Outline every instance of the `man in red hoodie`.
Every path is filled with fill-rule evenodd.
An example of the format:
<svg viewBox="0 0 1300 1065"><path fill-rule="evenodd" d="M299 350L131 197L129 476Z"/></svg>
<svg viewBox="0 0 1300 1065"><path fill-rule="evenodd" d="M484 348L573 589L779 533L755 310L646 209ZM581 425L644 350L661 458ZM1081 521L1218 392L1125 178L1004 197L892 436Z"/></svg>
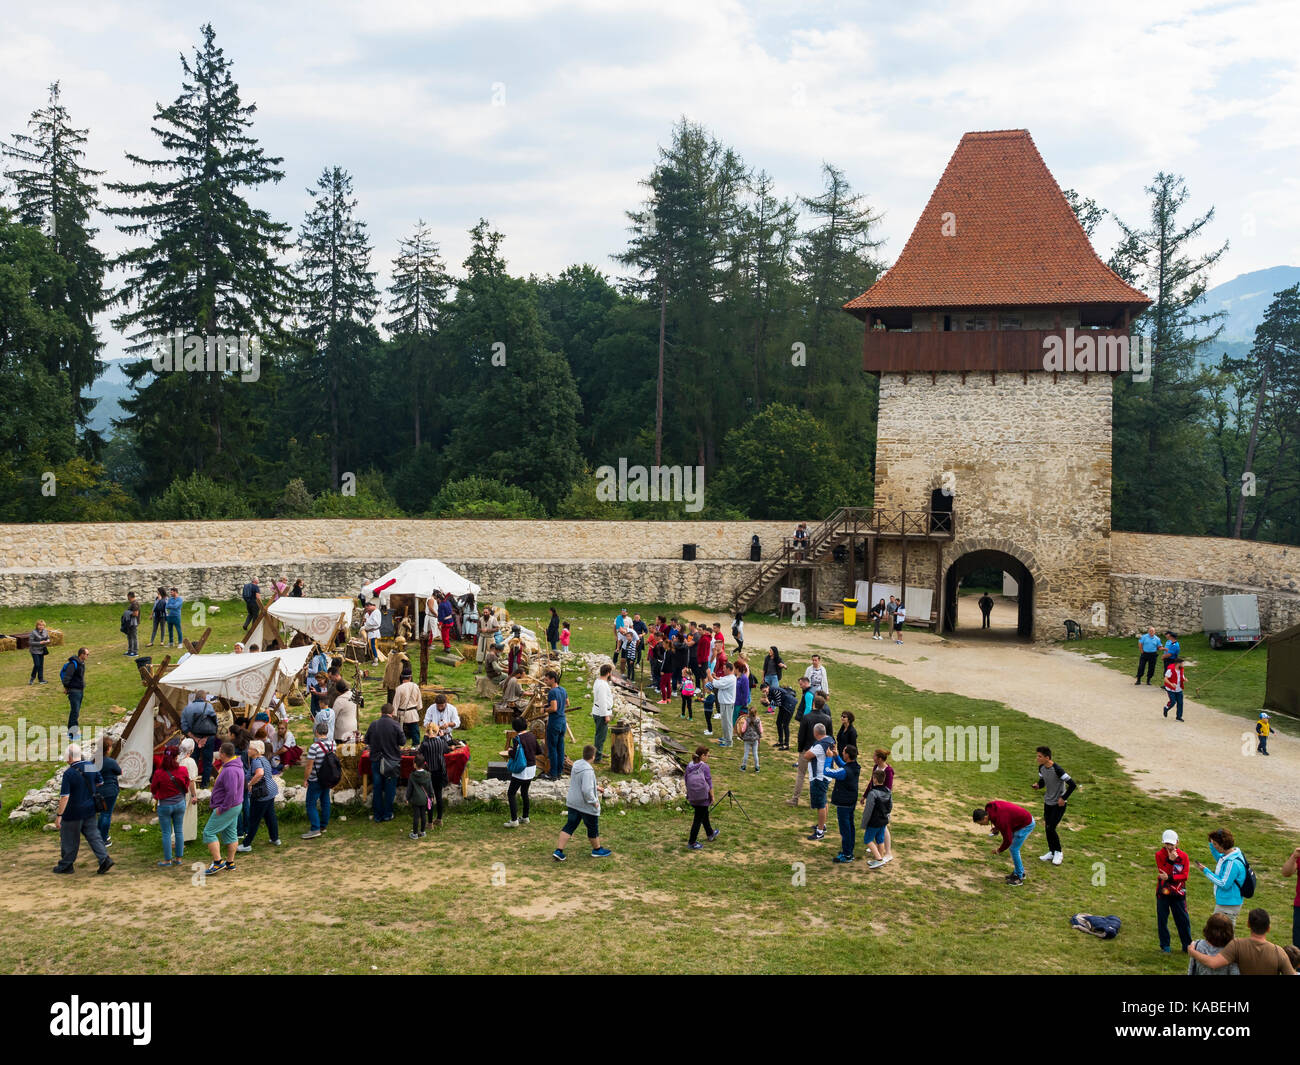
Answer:
<svg viewBox="0 0 1300 1065"><path fill-rule="evenodd" d="M1186 887L1190 863L1187 854L1180 850L1178 833L1167 829L1162 836L1162 846L1154 853L1158 872L1157 893L1157 918L1159 939L1162 952L1171 954L1171 943L1168 927L1168 917L1172 912L1184 954L1192 940L1186 897Z"/></svg>
<svg viewBox="0 0 1300 1065"><path fill-rule="evenodd" d="M972 813L975 824L992 826L992 833L1002 836L1002 842L995 853L1000 853L1010 849L1013 865L1013 873L1007 876L1007 883L1012 886L1022 886L1026 875L1020 854L1021 848L1035 826L1034 818L1026 809L1010 802L994 800Z"/></svg>
<svg viewBox="0 0 1300 1065"><path fill-rule="evenodd" d="M702 626L699 630L696 645L696 662L692 671L696 679L697 687L703 683L703 679L710 661L713 636L707 626Z"/></svg>

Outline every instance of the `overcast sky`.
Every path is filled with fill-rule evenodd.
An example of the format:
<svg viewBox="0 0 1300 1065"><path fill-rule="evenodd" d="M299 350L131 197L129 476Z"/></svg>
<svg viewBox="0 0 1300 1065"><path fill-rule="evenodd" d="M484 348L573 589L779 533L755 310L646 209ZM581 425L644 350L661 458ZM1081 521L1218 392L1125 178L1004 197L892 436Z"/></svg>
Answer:
<svg viewBox="0 0 1300 1065"><path fill-rule="evenodd" d="M284 156L285 180L253 198L297 230L321 167L338 164L350 171L383 279L398 242L422 216L455 269L467 253L467 229L482 215L502 232L512 272L546 274L585 261L617 274L609 257L626 243L626 218L676 118L688 116L772 175L781 195L816 194L822 160L835 162L883 215L884 258L895 258L963 131L1028 127L1054 176L1135 224L1145 221L1144 186L1160 168L1184 175L1190 191L1187 216L1216 207L1210 240L1232 242L1210 284L1253 269L1300 262L1300 74L1300 3L1281 2L1195 4L1098 0L1065 6L986 0L978 4L685 0L477 0L450 4L417 0L126 3L2 0L0 137L21 130L56 78L76 124L90 129L89 162L116 180L140 178L122 152L157 153L149 125L157 102L172 102L180 86L179 53L199 43L199 26L210 18L246 101L258 104L254 131L269 154ZM1110 252L1115 230L1107 226L1096 237L1102 255ZM117 251L121 238L104 222L102 244Z"/></svg>

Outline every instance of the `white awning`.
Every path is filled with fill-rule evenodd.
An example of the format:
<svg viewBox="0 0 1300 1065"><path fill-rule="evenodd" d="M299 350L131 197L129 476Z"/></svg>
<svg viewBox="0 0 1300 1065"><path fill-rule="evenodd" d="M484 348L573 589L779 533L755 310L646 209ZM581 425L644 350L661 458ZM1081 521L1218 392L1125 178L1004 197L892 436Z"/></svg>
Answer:
<svg viewBox="0 0 1300 1065"><path fill-rule="evenodd" d="M176 693L190 694L199 691L240 703L253 703L260 699L270 682L274 681L270 691L282 695L288 692L295 678L303 669L312 650L310 644L282 650L251 653L202 654L189 656L159 681L160 687L173 690L168 695L178 706Z"/></svg>
<svg viewBox="0 0 1300 1065"><path fill-rule="evenodd" d="M377 598L381 604L386 605L391 595L411 595L425 600L436 590L458 597L468 594L479 595L480 587L461 576L441 562L433 559L417 559L407 561L375 580L363 586L361 591L368 601Z"/></svg>
<svg viewBox="0 0 1300 1065"><path fill-rule="evenodd" d="M345 598L317 598L282 596L269 605L267 609L270 616L317 642L324 642L341 625L345 630L351 621L353 601Z"/></svg>

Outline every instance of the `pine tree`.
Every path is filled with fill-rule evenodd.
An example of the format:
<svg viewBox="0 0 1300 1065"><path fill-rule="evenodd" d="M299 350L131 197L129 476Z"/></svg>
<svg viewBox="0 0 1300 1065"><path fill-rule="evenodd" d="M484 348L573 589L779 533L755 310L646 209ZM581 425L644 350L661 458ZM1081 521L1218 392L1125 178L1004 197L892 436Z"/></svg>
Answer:
<svg viewBox="0 0 1300 1065"><path fill-rule="evenodd" d="M128 308L113 323L129 335L129 351L141 355L178 334L260 341L264 351L276 351L285 341L281 323L293 306L292 277L276 256L287 251L290 228L249 205L244 193L282 179L281 158L267 156L251 133L255 105L242 103L230 66L209 23L202 28L203 41L190 59L182 56L182 91L171 105L157 107L153 128L165 153L157 159L127 153L128 160L153 175L138 183L112 183L106 187L134 201L130 206L107 208L108 213L128 220L118 230L143 242L113 263L130 275L115 297ZM251 391L259 385L219 370L155 373L147 357L126 368L137 394L122 402L128 416L123 420L138 436L146 469L143 488L152 495L180 476L199 470L217 478L237 477L257 435Z"/></svg>
<svg viewBox="0 0 1300 1065"><path fill-rule="evenodd" d="M413 234L400 242L398 255L394 260L387 310L393 316L385 325L394 339L394 348L398 355L398 369L405 377L411 390L413 445L417 451L421 446L421 408L436 360L435 339L445 312L452 283L437 243L431 238L427 225L420 219Z"/></svg>
<svg viewBox="0 0 1300 1065"><path fill-rule="evenodd" d="M93 242L97 231L89 222L98 205L97 179L103 173L84 166L87 130L75 128L62 102L59 82L50 85L47 104L31 114L27 134L15 134L2 153L19 164L5 172L14 187L19 222L42 229L69 269L37 279L34 293L37 304L65 320L69 327L49 350L46 368L51 374L66 373L71 392L73 409L85 454L98 455L103 439L86 426L95 401L84 394L102 371L101 353L103 346L93 319L107 306L104 282L107 262Z"/></svg>
<svg viewBox="0 0 1300 1065"><path fill-rule="evenodd" d="M340 456L358 457L355 445L363 427L359 397L366 395L362 384L369 370L367 356L379 341L371 326L379 301L370 264L372 251L365 224L355 217L356 204L350 174L337 165L323 169L315 190L308 190L314 202L300 230L298 272L303 296L304 335L313 349L300 368L305 381L326 396L329 419L331 481L336 488L340 483Z"/></svg>

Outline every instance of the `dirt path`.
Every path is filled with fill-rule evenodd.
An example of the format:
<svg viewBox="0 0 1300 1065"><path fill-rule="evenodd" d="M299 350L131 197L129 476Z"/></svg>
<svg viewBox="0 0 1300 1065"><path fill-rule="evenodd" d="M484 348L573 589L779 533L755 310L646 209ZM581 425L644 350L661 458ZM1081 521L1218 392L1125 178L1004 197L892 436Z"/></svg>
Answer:
<svg viewBox="0 0 1300 1065"><path fill-rule="evenodd" d="M868 628L806 627L745 622L746 649L761 663L763 649L775 643L785 655L820 649L828 659L828 679L834 692L834 662L865 666L897 678L918 689L999 701L1028 715L1062 725L1088 741L1117 752L1120 763L1144 789L1154 793L1195 792L1216 803L1271 812L1283 822L1300 828L1300 744L1294 736L1273 734L1269 757L1254 756L1253 724L1247 719L1223 713L1188 699L1183 724L1162 717L1163 692L1157 685L1136 687L1131 677L1069 651L1015 642L1007 632L964 630L946 640L929 633L907 631L901 647L888 640L874 641ZM995 609L993 623L1014 622L1014 617ZM729 618L719 614L715 619L729 632Z"/></svg>

